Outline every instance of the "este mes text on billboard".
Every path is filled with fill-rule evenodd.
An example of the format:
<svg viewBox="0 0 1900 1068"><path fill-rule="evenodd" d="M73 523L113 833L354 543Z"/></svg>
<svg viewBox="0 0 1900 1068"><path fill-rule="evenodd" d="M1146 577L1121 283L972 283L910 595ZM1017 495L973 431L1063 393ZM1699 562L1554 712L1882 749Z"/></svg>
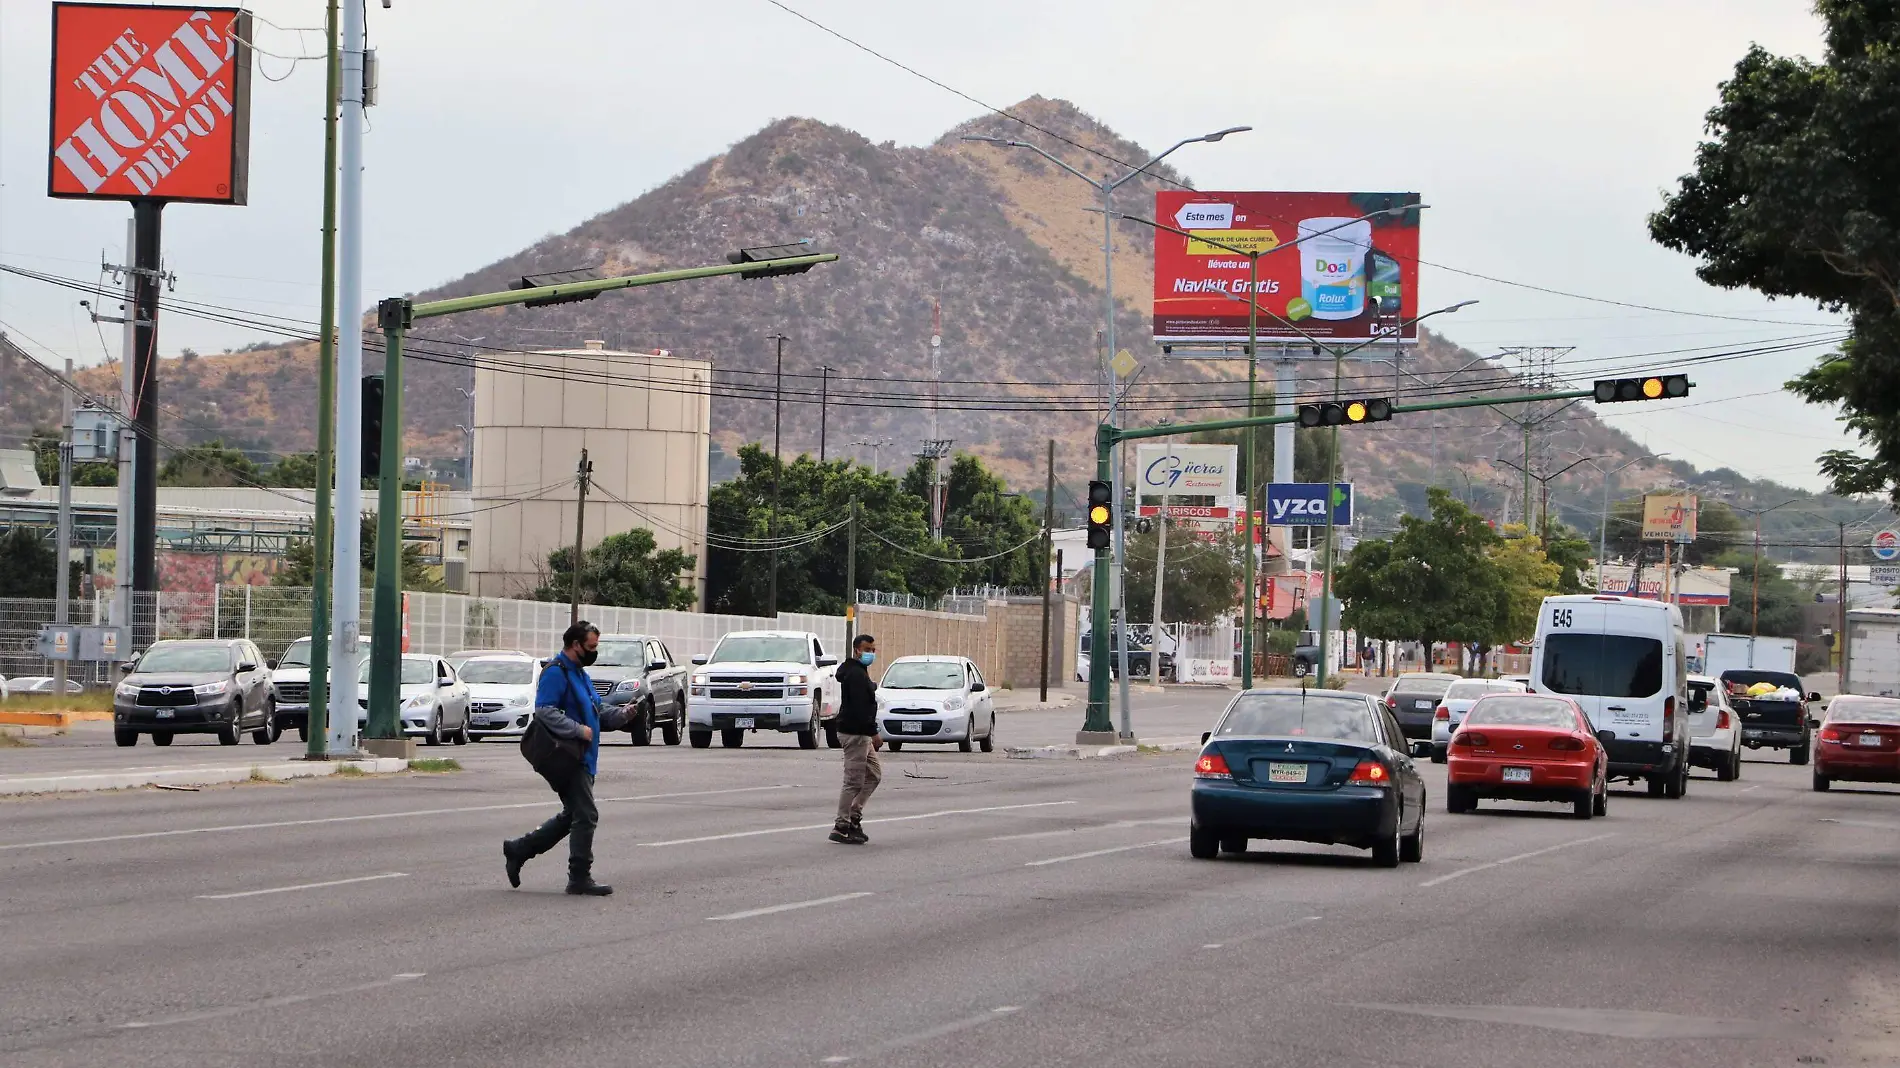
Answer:
<svg viewBox="0 0 1900 1068"><path fill-rule="evenodd" d="M175 7L122 4L54 3L53 14L48 192L52 197L202 202L242 205L247 199L251 16L236 8Z"/></svg>
<svg viewBox="0 0 1900 1068"><path fill-rule="evenodd" d="M1156 230L1153 331L1156 342L1243 342L1248 335L1249 253L1258 253L1258 337L1275 340L1361 341L1390 336L1392 324L1415 314L1419 229L1419 195L1411 193L1229 192L1164 190L1156 194L1156 220L1192 233L1192 237ZM1374 213L1409 205L1404 213L1363 218ZM1406 325L1402 337L1415 339L1417 326Z"/></svg>

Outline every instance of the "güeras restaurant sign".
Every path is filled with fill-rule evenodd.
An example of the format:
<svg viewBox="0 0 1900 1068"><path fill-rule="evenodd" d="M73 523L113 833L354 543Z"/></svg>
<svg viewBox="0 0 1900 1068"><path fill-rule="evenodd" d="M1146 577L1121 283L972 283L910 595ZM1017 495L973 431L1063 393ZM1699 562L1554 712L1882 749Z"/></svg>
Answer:
<svg viewBox="0 0 1900 1068"><path fill-rule="evenodd" d="M48 194L54 197L202 202L244 205L247 193L251 23L249 13L233 8L168 7L116 4L55 3L53 24Z"/></svg>

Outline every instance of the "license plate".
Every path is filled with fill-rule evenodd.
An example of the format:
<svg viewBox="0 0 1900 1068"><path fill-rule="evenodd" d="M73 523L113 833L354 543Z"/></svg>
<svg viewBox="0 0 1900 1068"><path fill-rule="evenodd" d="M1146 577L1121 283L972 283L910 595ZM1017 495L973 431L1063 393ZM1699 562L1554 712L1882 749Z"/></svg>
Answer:
<svg viewBox="0 0 1900 1068"><path fill-rule="evenodd" d="M1864 733L1859 736L1859 742L1860 746L1877 747L1881 744L1881 735L1874 733Z"/></svg>
<svg viewBox="0 0 1900 1068"><path fill-rule="evenodd" d="M1502 773L1503 782L1529 783L1532 779L1532 768L1504 767Z"/></svg>
<svg viewBox="0 0 1900 1068"><path fill-rule="evenodd" d="M174 718L175 711L170 709L159 709L155 714L157 719L169 719Z"/></svg>
<svg viewBox="0 0 1900 1068"><path fill-rule="evenodd" d="M742 717L734 719L734 725L735 729L753 729L755 726L755 719L750 717Z"/></svg>
<svg viewBox="0 0 1900 1068"><path fill-rule="evenodd" d="M1269 781L1276 783L1306 783L1308 776L1308 764L1296 762L1270 762L1269 767Z"/></svg>
<svg viewBox="0 0 1900 1068"><path fill-rule="evenodd" d="M900 723L900 731L906 733L921 733L923 728L922 722L918 721L904 721Z"/></svg>

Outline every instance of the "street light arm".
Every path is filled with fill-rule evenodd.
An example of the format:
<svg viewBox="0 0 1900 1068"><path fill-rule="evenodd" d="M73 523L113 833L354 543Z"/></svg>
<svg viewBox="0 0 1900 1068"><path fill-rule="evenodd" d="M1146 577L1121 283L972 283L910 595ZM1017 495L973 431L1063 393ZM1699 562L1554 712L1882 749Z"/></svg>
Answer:
<svg viewBox="0 0 1900 1068"><path fill-rule="evenodd" d="M973 136L965 136L962 140L969 142L991 143L1010 148L1023 148L1035 152L1064 170L1081 179L1098 189L1104 188L1104 183L1095 179L1034 143L989 137Z"/></svg>

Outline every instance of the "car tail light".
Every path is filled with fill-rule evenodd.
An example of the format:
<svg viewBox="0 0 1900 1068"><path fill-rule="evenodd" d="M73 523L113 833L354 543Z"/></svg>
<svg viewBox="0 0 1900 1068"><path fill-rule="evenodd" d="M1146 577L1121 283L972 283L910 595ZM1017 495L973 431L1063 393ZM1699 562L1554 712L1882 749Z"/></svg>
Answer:
<svg viewBox="0 0 1900 1068"><path fill-rule="evenodd" d="M1837 743L1841 741L1842 735L1839 730L1832 728L1823 728L1819 733L1820 739L1825 742Z"/></svg>
<svg viewBox="0 0 1900 1068"><path fill-rule="evenodd" d="M1676 704L1674 696L1666 697L1663 708L1664 716L1662 730L1662 740L1665 744L1673 742L1674 715Z"/></svg>
<svg viewBox="0 0 1900 1068"><path fill-rule="evenodd" d="M1457 746L1478 747L1489 745L1488 737L1481 733L1470 731L1464 731L1454 736L1450 744Z"/></svg>
<svg viewBox="0 0 1900 1068"><path fill-rule="evenodd" d="M1391 773L1384 765L1374 761L1362 761L1355 767L1346 785L1373 786L1382 787L1389 786L1391 782Z"/></svg>
<svg viewBox="0 0 1900 1068"><path fill-rule="evenodd" d="M1232 775L1222 756L1217 753L1207 753L1200 757L1195 767L1195 778L1232 780Z"/></svg>
<svg viewBox="0 0 1900 1068"><path fill-rule="evenodd" d="M1387 696L1384 702L1387 708L1396 712L1398 705L1397 700L1395 696Z"/></svg>
<svg viewBox="0 0 1900 1068"><path fill-rule="evenodd" d="M1558 751L1581 752L1585 747L1583 740L1573 736L1568 737L1559 737L1551 740L1547 748Z"/></svg>
<svg viewBox="0 0 1900 1068"><path fill-rule="evenodd" d="M1450 718L1450 710L1446 705L1441 705L1436 708L1434 716L1435 720L1449 722Z"/></svg>
<svg viewBox="0 0 1900 1068"><path fill-rule="evenodd" d="M1731 728L1731 718L1728 710L1725 708L1719 711L1717 725L1717 730L1725 730Z"/></svg>

